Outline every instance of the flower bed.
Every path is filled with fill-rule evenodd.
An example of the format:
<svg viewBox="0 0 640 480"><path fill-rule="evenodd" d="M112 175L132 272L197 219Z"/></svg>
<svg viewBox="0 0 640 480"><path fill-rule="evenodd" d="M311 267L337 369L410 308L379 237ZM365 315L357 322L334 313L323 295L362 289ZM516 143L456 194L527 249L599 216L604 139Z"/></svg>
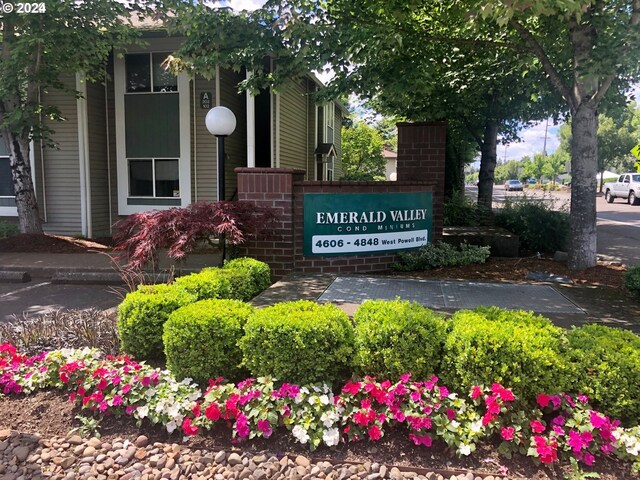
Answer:
<svg viewBox="0 0 640 480"><path fill-rule="evenodd" d="M498 451L506 456L518 451L548 465L568 459L590 466L601 456L612 455L638 463L640 448L640 427L623 429L617 421L591 409L583 396L573 398L567 395L537 395L537 408L525 410L515 409L516 399L512 391L496 383L490 386L477 385L465 394L451 392L434 377L426 381L413 381L410 374L404 375L395 383L370 378L348 381L336 395L327 385L302 386L278 383L269 378L248 379L235 385L216 380L203 392L188 379L178 382L170 373L124 357L104 357L96 349L58 350L31 357L22 356L12 345L4 344L0 346L0 390L6 395L28 394L38 389L55 388L68 392L71 400L83 410L97 414L129 417L139 424L146 419L155 424L161 424L170 432L181 429L186 437L215 427L217 422L231 422L236 440L271 436L275 428L282 426L299 442L313 449L321 445L332 446L342 441L378 440L392 428L405 428L410 439L417 445L430 446L434 440L441 440L461 456L470 455L479 443L497 439L500 443Z"/></svg>

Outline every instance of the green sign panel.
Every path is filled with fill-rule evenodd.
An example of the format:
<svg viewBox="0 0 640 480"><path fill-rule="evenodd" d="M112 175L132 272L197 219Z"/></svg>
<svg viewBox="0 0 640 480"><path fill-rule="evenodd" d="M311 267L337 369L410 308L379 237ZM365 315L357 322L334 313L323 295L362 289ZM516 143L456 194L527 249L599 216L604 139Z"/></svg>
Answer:
<svg viewBox="0 0 640 480"><path fill-rule="evenodd" d="M331 194L304 194L304 219L303 252L305 256L350 255L362 253L384 253L418 248L432 241L432 192L417 192L413 193Z"/></svg>

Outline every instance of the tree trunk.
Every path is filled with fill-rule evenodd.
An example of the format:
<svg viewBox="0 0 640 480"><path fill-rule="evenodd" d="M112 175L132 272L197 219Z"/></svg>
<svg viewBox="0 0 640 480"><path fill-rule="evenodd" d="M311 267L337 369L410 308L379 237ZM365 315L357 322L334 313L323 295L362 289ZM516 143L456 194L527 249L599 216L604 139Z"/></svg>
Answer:
<svg viewBox="0 0 640 480"><path fill-rule="evenodd" d="M41 220L40 219L29 159L29 140L15 135L7 129L2 129L2 135L6 140L10 155L10 165L14 188L16 205L18 214L19 226L21 233L43 233Z"/></svg>
<svg viewBox="0 0 640 480"><path fill-rule="evenodd" d="M571 167L572 173L570 223L570 238L568 267L572 270L580 270L595 266L597 262L596 249L597 236L596 225L597 139L598 121L597 112L594 106L583 102L572 115Z"/></svg>
<svg viewBox="0 0 640 480"><path fill-rule="evenodd" d="M496 123L488 119L485 125L483 139L480 145L481 155L478 191L478 206L488 212L492 211L492 200L494 181L494 175L497 159L497 147L498 127Z"/></svg>

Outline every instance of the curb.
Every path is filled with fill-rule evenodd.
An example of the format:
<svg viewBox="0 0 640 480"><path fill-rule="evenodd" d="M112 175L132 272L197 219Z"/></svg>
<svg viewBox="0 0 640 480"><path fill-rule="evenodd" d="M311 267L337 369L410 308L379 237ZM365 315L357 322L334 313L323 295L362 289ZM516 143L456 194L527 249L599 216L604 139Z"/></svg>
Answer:
<svg viewBox="0 0 640 480"><path fill-rule="evenodd" d="M27 283L31 281L31 277L27 271L0 271L0 283Z"/></svg>

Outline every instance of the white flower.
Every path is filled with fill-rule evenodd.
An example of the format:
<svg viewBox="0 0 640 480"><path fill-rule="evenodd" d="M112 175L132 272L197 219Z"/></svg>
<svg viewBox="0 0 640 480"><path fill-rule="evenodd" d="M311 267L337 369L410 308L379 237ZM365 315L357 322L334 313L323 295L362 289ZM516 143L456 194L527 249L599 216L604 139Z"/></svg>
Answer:
<svg viewBox="0 0 640 480"><path fill-rule="evenodd" d="M189 377L185 377L181 382L182 384L187 386L190 385L193 381L193 379Z"/></svg>
<svg viewBox="0 0 640 480"><path fill-rule="evenodd" d="M461 455L467 456L471 454L471 449L470 445L463 444L459 446L458 451Z"/></svg>
<svg viewBox="0 0 640 480"><path fill-rule="evenodd" d="M180 411L180 405L178 404L173 404L167 411L167 415L174 418L178 416Z"/></svg>
<svg viewBox="0 0 640 480"><path fill-rule="evenodd" d="M149 388L145 393L146 396L151 398L152 397L157 393L157 390L154 388Z"/></svg>
<svg viewBox="0 0 640 480"><path fill-rule="evenodd" d="M192 402L195 401L200 398L201 395L199 391L195 391L188 395L188 400Z"/></svg>
<svg viewBox="0 0 640 480"><path fill-rule="evenodd" d="M147 417L148 413L148 406L144 405L137 408L137 412L140 419Z"/></svg>
<svg viewBox="0 0 640 480"><path fill-rule="evenodd" d="M320 420L323 424L324 426L328 428L332 426L339 419L339 415L338 414L335 410L330 410L332 411L327 411L323 412L320 418Z"/></svg>
<svg viewBox="0 0 640 480"><path fill-rule="evenodd" d="M470 424L470 428L472 432L477 433L481 431L482 429L482 421L480 420L473 422Z"/></svg>
<svg viewBox="0 0 640 480"><path fill-rule="evenodd" d="M460 424L458 421L454 420L453 420L450 422L452 427L457 428L461 425Z"/></svg>
<svg viewBox="0 0 640 480"><path fill-rule="evenodd" d="M450 393L447 398L451 399L452 400L456 400L458 397L459 396L455 393Z"/></svg>
<svg viewBox="0 0 640 480"><path fill-rule="evenodd" d="M172 420L173 421L169 421L166 426L168 433L172 433L177 427L177 426L176 422Z"/></svg>
<svg viewBox="0 0 640 480"><path fill-rule="evenodd" d="M337 428L333 428L331 429L325 430L323 434L323 439L324 443L328 446L333 446L338 444L340 440L340 434L338 429Z"/></svg>
<svg viewBox="0 0 640 480"><path fill-rule="evenodd" d="M329 403L329 399L327 395L321 395L319 398L321 404L324 405L328 405Z"/></svg>
<svg viewBox="0 0 640 480"><path fill-rule="evenodd" d="M300 443L305 444L309 441L310 438L306 430L302 427L298 425L296 425L292 430L293 435Z"/></svg>
<svg viewBox="0 0 640 480"><path fill-rule="evenodd" d="M308 403L311 405L313 405L318 401L318 397L314 395L311 395L308 399Z"/></svg>

